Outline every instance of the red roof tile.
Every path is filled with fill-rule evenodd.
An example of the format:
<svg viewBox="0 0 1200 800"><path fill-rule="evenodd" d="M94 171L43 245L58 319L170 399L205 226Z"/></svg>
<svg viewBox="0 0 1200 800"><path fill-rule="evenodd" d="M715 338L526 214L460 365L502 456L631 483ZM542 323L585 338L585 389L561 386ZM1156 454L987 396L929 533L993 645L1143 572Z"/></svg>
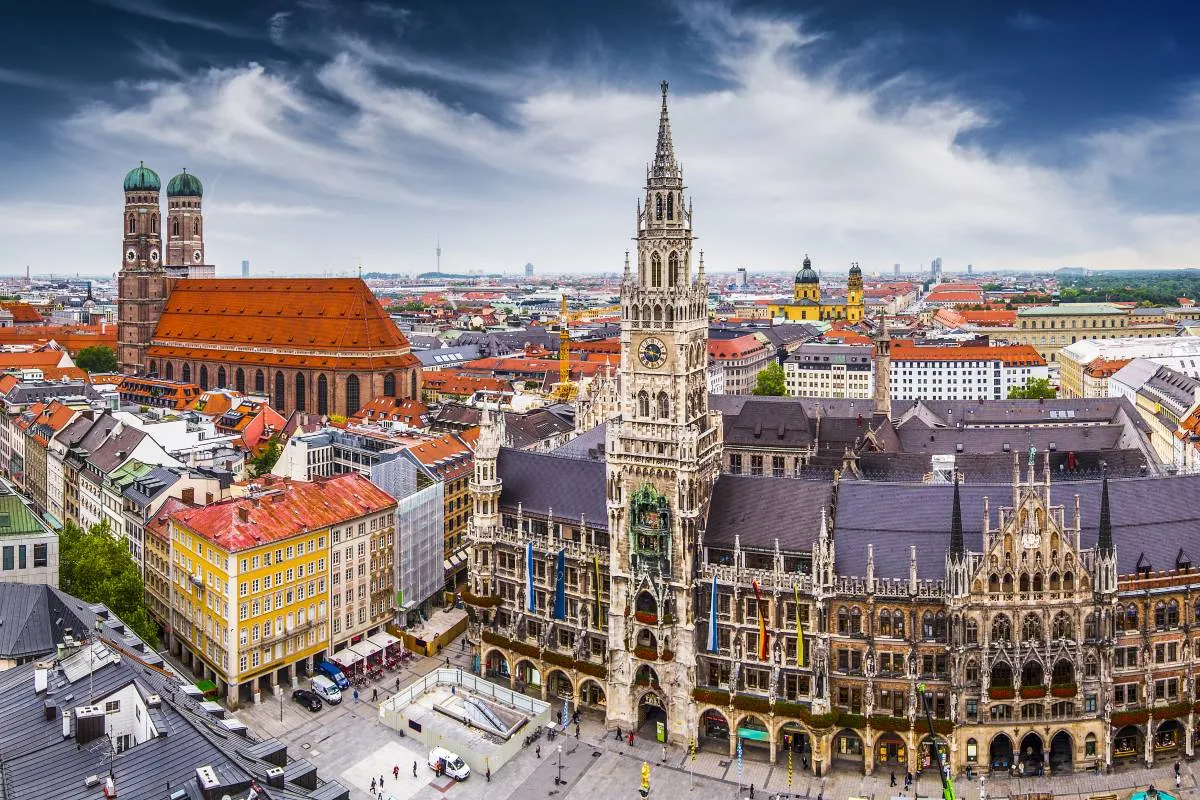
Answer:
<svg viewBox="0 0 1200 800"><path fill-rule="evenodd" d="M1045 366L1047 361L1030 345L986 346L917 346L910 340L895 340L891 349L891 361L954 361L999 360L1008 366Z"/></svg>
<svg viewBox="0 0 1200 800"><path fill-rule="evenodd" d="M756 336L751 334L731 339L710 339L708 343L708 354L717 359L729 359L742 358L762 351L765 346Z"/></svg>
<svg viewBox="0 0 1200 800"><path fill-rule="evenodd" d="M286 482L274 485L281 487L261 496L229 499L199 508L177 512L171 518L178 524L227 551L239 551L287 539L307 531L324 528L395 507L396 501L360 474L353 472L314 482Z"/></svg>

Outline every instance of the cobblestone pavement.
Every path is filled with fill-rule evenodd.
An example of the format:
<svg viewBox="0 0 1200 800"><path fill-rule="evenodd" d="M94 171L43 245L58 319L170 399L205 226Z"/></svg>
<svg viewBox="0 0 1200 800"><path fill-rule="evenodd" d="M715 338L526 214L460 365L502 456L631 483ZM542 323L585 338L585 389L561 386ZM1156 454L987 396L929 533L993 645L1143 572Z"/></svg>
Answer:
<svg viewBox="0 0 1200 800"><path fill-rule="evenodd" d="M750 784L754 786L754 800L817 800L941 798L941 787L935 775L923 775L905 796L901 774L898 787L889 787L890 772L882 769L870 776L840 768L819 779L795 767L789 787L786 760L774 765L745 757L739 776L736 758L706 749L690 760L686 747L669 746L664 762L662 745L643 736L631 746L604 729L602 718L584 713L578 740L572 731L552 742L542 738L540 758L531 746L486 780L485 775L472 775L468 782L437 781L426 765L426 751L417 743L377 722L377 702L371 702L372 688L379 688L379 702L391 693L399 676L401 687L450 660L451 665L471 669L471 655L456 642L437 658L419 658L399 673L388 673L382 682L361 691L357 704L348 694L342 703L311 714L290 701L290 687L283 698L266 696L262 703L235 712L260 737L276 737L288 744L292 758L307 758L325 779L337 779L350 789L353 800L377 800L381 776L384 800L522 800L538 798L553 800L612 800L638 797L642 763L651 764L651 799L741 800L750 797ZM993 799L1033 792L1050 792L1060 800L1088 800L1092 796L1115 792L1120 800L1126 800L1131 790L1153 784L1172 791L1175 785L1171 762L1151 769L1130 769L1103 776L1089 773L1042 778L987 778L986 796ZM1183 762L1181 798L1200 798L1193 764ZM979 800L980 781L961 779L955 783L959 800ZM377 783L375 795L369 793L372 777ZM393 767L399 767L399 779L393 777Z"/></svg>

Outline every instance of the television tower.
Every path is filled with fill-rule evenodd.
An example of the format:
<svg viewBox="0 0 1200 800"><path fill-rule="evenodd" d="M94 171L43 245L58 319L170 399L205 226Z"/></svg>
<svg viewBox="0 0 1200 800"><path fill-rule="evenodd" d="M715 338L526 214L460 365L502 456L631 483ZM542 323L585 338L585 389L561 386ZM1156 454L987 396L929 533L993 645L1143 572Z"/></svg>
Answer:
<svg viewBox="0 0 1200 800"><path fill-rule="evenodd" d="M440 260L442 252L440 245L440 233L437 238L436 253L436 271L440 274Z"/></svg>

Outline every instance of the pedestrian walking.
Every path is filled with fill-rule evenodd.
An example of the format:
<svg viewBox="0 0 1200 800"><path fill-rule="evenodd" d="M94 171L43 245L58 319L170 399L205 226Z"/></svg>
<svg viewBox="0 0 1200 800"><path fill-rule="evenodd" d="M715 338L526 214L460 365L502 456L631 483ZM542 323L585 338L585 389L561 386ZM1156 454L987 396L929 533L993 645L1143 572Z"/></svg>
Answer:
<svg viewBox="0 0 1200 800"><path fill-rule="evenodd" d="M399 692L400 686L400 679L397 677L395 681L395 691Z"/></svg>
<svg viewBox="0 0 1200 800"><path fill-rule="evenodd" d="M461 652L465 652L466 642L465 636L460 642L460 650Z"/></svg>
<svg viewBox="0 0 1200 800"><path fill-rule="evenodd" d="M491 775L490 765L488 765L486 769L486 780L489 784L490 783Z"/></svg>
<svg viewBox="0 0 1200 800"><path fill-rule="evenodd" d="M632 747L634 743L635 737L635 732L631 730L628 734L627 738L628 742L628 746Z"/></svg>
<svg viewBox="0 0 1200 800"><path fill-rule="evenodd" d="M541 744L539 744L535 746L535 753L537 758L540 759L541 752L540 745Z"/></svg>
<svg viewBox="0 0 1200 800"><path fill-rule="evenodd" d="M384 777L381 773L378 783L381 789L384 783Z"/></svg>
<svg viewBox="0 0 1200 800"><path fill-rule="evenodd" d="M377 687L374 687L372 693L372 702L377 702L378 698L378 691Z"/></svg>
<svg viewBox="0 0 1200 800"><path fill-rule="evenodd" d="M398 765L395 765L393 769L393 776L394 780L398 780L398 777L400 769Z"/></svg>
<svg viewBox="0 0 1200 800"><path fill-rule="evenodd" d="M357 688L356 688L353 693L353 698L355 703L359 703L359 692Z"/></svg>
<svg viewBox="0 0 1200 800"><path fill-rule="evenodd" d="M376 783L374 778L371 779L370 787L370 791L373 795L375 793L375 789Z"/></svg>
<svg viewBox="0 0 1200 800"><path fill-rule="evenodd" d="M749 789L749 800L754 800L755 790L754 784L751 782Z"/></svg>
<svg viewBox="0 0 1200 800"><path fill-rule="evenodd" d="M577 739L580 739L580 725L578 721L578 719L575 723L575 734Z"/></svg>
<svg viewBox="0 0 1200 800"><path fill-rule="evenodd" d="M665 764L667 757L667 745L664 743L662 746L662 755L661 762Z"/></svg>
<svg viewBox="0 0 1200 800"><path fill-rule="evenodd" d="M414 760L412 770L413 777L416 778L417 776L417 761Z"/></svg>
<svg viewBox="0 0 1200 800"><path fill-rule="evenodd" d="M448 669L450 666L450 661L449 657L445 657L445 665Z"/></svg>
<svg viewBox="0 0 1200 800"><path fill-rule="evenodd" d="M1181 787L1181 777L1179 773L1176 773L1175 778L1175 784L1178 791Z"/></svg>
<svg viewBox="0 0 1200 800"><path fill-rule="evenodd" d="M616 728L616 739L619 741L623 738L621 729L619 725Z"/></svg>
<svg viewBox="0 0 1200 800"><path fill-rule="evenodd" d="M893 770L890 775L890 786L894 788L897 784L896 777Z"/></svg>

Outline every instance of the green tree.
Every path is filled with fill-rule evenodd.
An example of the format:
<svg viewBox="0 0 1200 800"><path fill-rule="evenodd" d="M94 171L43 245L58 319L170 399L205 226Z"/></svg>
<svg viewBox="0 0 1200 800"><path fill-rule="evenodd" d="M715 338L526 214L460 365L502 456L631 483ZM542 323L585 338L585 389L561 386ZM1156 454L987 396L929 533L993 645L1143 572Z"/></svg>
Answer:
<svg viewBox="0 0 1200 800"><path fill-rule="evenodd" d="M90 373L108 373L115 372L119 366L115 352L112 348L101 345L97 345L81 349L74 360L77 366Z"/></svg>
<svg viewBox="0 0 1200 800"><path fill-rule="evenodd" d="M777 362L773 362L757 374L756 385L751 394L761 396L782 396L786 395L785 377L783 367Z"/></svg>
<svg viewBox="0 0 1200 800"><path fill-rule="evenodd" d="M1052 399L1056 397L1057 391L1046 378L1031 378L1026 381L1024 386L1010 388L1007 399Z"/></svg>
<svg viewBox="0 0 1200 800"><path fill-rule="evenodd" d="M248 467L252 477L259 477L268 473L273 469L282 451L282 445L278 435L274 435L269 441L266 447L257 455L251 459Z"/></svg>
<svg viewBox="0 0 1200 800"><path fill-rule="evenodd" d="M149 645L157 646L158 630L145 608L145 587L137 567L123 539L113 535L107 523L94 526L86 532L73 523L67 523L59 533L60 565L60 589L89 603L103 603Z"/></svg>

